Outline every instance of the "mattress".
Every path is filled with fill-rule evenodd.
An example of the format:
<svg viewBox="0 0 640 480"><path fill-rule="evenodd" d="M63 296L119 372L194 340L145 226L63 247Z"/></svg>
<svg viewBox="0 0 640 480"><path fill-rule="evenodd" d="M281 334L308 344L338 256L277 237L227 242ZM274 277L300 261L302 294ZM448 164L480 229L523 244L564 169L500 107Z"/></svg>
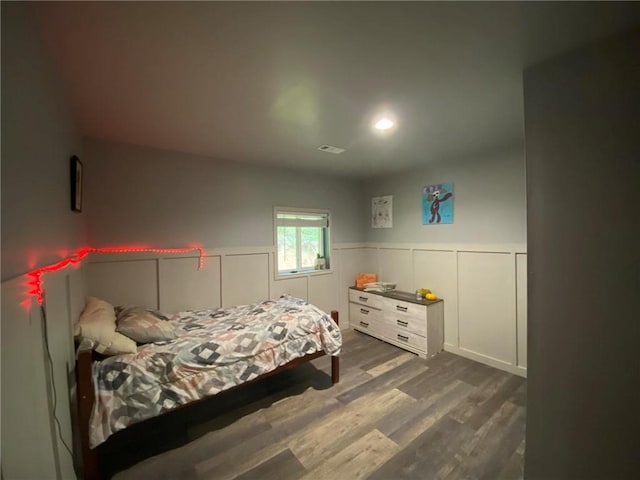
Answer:
<svg viewBox="0 0 640 480"><path fill-rule="evenodd" d="M234 387L307 354L323 351L329 355L339 355L342 340L339 328L329 316L318 308L299 299L285 296L277 300L267 300L256 304L213 310L200 310L180 312L170 319L177 327L177 339L139 346L136 354L117 355L93 364L94 387L96 396L90 422L90 445L93 449L114 433L130 425L162 414L175 408Z"/></svg>

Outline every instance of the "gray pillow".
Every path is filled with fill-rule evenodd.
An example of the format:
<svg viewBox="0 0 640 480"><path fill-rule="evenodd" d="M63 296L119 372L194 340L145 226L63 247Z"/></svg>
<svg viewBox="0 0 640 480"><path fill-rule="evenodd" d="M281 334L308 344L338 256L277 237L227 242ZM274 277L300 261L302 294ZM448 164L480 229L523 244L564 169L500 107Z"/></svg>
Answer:
<svg viewBox="0 0 640 480"><path fill-rule="evenodd" d="M157 311L143 307L137 306L121 306L116 308L117 319L116 320L116 331L121 333L134 340L138 343L150 343L175 339L177 336L176 327L172 322L168 321L169 317Z"/></svg>

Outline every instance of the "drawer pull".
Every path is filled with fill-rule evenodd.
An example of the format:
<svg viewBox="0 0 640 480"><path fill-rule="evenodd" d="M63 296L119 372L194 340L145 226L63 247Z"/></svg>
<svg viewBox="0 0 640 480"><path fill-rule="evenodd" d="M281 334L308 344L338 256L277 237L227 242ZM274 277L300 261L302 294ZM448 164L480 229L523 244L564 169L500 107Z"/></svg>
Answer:
<svg viewBox="0 0 640 480"><path fill-rule="evenodd" d="M359 322L361 326L366 327L370 326L368 325L370 324L362 321L361 321Z"/></svg>
<svg viewBox="0 0 640 480"><path fill-rule="evenodd" d="M409 307L399 306L401 305L396 305L397 310L404 312L407 312L408 308Z"/></svg>
<svg viewBox="0 0 640 480"><path fill-rule="evenodd" d="M363 314L367 315L370 311L366 309L360 308L360 312Z"/></svg>
<svg viewBox="0 0 640 480"><path fill-rule="evenodd" d="M408 322L407 321L403 321L399 319L397 319L397 325L404 327L406 327L408 326Z"/></svg>
<svg viewBox="0 0 640 480"><path fill-rule="evenodd" d="M397 338L402 341L408 342L409 338L409 337L404 335L398 334L397 333Z"/></svg>
<svg viewBox="0 0 640 480"><path fill-rule="evenodd" d="M359 296L359 300L363 302L367 302L369 298L367 297Z"/></svg>

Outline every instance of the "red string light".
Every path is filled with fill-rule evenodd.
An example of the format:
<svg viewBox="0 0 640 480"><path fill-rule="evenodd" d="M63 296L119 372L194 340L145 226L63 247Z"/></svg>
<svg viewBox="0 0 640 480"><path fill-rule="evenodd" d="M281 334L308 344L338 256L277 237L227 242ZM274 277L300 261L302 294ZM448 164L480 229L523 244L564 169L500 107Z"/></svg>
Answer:
<svg viewBox="0 0 640 480"><path fill-rule="evenodd" d="M204 262L204 249L200 247L169 248L129 247L105 247L101 248L83 248L66 258L55 263L32 270L26 274L29 279L27 283L29 289L26 293L30 296L34 296L39 305L42 305L44 298L44 291L42 285L42 274L58 271L71 265L78 265L89 253L148 253L171 254L185 253L197 251L199 255L198 266L198 270L202 269ZM31 303L28 299L21 303L28 307Z"/></svg>

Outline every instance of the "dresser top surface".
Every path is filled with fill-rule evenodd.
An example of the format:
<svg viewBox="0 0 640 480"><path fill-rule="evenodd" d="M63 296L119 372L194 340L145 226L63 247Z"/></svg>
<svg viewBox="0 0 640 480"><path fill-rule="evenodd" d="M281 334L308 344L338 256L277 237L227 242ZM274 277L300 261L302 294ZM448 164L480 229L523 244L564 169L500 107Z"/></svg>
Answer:
<svg viewBox="0 0 640 480"><path fill-rule="evenodd" d="M384 297L413 303L423 305L431 305L443 301L443 299L439 298L432 301L424 299L420 300L416 299L415 293L397 290L393 290L386 292L380 292L370 291L366 292ZM357 291L365 292L365 288L359 288L351 285L350 289Z"/></svg>

